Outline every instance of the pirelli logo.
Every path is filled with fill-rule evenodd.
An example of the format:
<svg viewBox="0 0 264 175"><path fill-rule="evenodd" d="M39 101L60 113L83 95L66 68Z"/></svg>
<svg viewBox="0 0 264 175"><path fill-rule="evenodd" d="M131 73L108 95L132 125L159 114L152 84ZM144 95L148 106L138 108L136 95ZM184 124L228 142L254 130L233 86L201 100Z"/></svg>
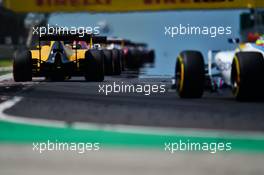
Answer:
<svg viewBox="0 0 264 175"><path fill-rule="evenodd" d="M118 12L141 11L153 11L166 10L203 9L233 9L252 8L257 7L261 8L264 7L264 0L29 0L25 1L17 0L4 0L4 5L8 8L14 11L19 12L75 12L81 11L100 12Z"/></svg>
<svg viewBox="0 0 264 175"><path fill-rule="evenodd" d="M44 6L42 7L49 6L70 6L74 7L79 6L83 6L100 5L108 5L112 4L112 0L36 0L35 2L37 7L38 6Z"/></svg>
<svg viewBox="0 0 264 175"><path fill-rule="evenodd" d="M197 4L202 3L220 3L233 2L236 0L144 0L144 3L147 4L175 4L180 3L184 4L184 3L186 4L199 3Z"/></svg>
<svg viewBox="0 0 264 175"><path fill-rule="evenodd" d="M113 0L36 0L36 5L41 6L54 6L52 5L59 6L66 6L68 5L72 6L76 6L99 5L111 5ZM189 4L198 3L196 4L203 3L220 3L233 2L236 0L142 0L143 4L147 5L164 4L169 4L167 5L174 4Z"/></svg>

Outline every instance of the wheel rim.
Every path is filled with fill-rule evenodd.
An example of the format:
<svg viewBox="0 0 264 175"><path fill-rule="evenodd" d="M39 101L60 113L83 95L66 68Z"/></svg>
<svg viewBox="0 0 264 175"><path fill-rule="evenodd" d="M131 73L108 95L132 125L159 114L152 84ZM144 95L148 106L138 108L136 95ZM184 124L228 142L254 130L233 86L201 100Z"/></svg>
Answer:
<svg viewBox="0 0 264 175"><path fill-rule="evenodd" d="M184 68L183 59L179 56L177 60L176 75L176 83L177 89L179 93L182 93L183 89L184 79Z"/></svg>
<svg viewBox="0 0 264 175"><path fill-rule="evenodd" d="M232 68L231 77L233 92L234 96L237 97L240 91L240 85L241 81L240 76L240 66L238 58L237 59L236 55L233 61Z"/></svg>

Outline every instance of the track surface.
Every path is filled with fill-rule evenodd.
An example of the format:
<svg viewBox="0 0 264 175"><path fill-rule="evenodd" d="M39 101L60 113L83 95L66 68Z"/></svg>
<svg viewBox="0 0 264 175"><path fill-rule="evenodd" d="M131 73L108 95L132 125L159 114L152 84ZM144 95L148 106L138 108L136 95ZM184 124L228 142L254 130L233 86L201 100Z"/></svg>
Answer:
<svg viewBox="0 0 264 175"><path fill-rule="evenodd" d="M166 93L154 94L147 96L142 94L128 93L116 93L107 96L98 92L99 88L98 85L103 83L87 83L81 78L75 78L70 81L62 82L50 82L40 81L40 83L33 83L34 85L28 89L17 93L15 95L24 97L21 101L14 106L6 110L5 113L12 115L31 118L36 118L67 121L68 122L85 122L107 124L119 124L136 125L187 128L219 129L228 130L239 130L264 131L264 104L260 102L242 103L236 102L228 90L217 94L206 93L202 99L180 99L174 91L170 89L170 80L165 78L150 78L138 79L125 75L118 77L107 77L104 84L112 84L114 81L120 84L124 81L124 84L165 84L167 89Z"/></svg>

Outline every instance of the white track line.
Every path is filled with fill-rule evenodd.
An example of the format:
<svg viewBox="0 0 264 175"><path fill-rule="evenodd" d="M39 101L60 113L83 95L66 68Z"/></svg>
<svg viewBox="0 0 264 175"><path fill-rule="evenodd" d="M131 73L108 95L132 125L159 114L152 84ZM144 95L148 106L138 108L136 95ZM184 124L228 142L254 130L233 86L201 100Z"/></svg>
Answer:
<svg viewBox="0 0 264 175"><path fill-rule="evenodd" d="M40 119L35 119L22 117L16 116L12 116L5 113L3 112L6 110L14 106L18 103L24 98L15 96L13 98L3 102L3 103L0 104L0 120L7 121L15 123L27 124L43 126L60 127L65 127L65 122L59 121L48 120Z"/></svg>
<svg viewBox="0 0 264 175"><path fill-rule="evenodd" d="M158 127L150 126L137 126L117 124L102 124L88 123L74 122L69 126L75 129L96 130L101 130L119 132L138 133L149 134L162 135L166 134L173 135L203 137L217 137L226 138L224 137L232 138L232 137L236 138L240 138L248 137L252 139L264 139L264 132L238 131L228 131L220 130L204 129L182 128L181 129L171 128ZM24 98L16 96L0 104L0 120L23 124L35 125L39 126L58 127L60 128L69 127L67 123L63 121L50 120L44 119L38 119L28 118L20 116L12 116L5 113L4 111L14 106L18 103ZM12 78L12 74L8 74L6 75L0 76L0 81L6 80Z"/></svg>
<svg viewBox="0 0 264 175"><path fill-rule="evenodd" d="M1 103L0 104L0 120L9 121L9 122L25 124L29 124L42 126L65 127L65 122L61 121L47 120L27 118L18 116L12 116L4 113L4 111L14 106L23 99L21 97L16 96ZM7 74L0 76L0 82L2 81L9 80L13 78L13 74L12 73L8 73L10 74Z"/></svg>
<svg viewBox="0 0 264 175"><path fill-rule="evenodd" d="M0 67L0 72L7 71L12 71L13 69L13 67L11 66L9 67Z"/></svg>
<svg viewBox="0 0 264 175"><path fill-rule="evenodd" d="M2 81L9 80L13 78L13 74L11 73L10 73L0 76L0 83Z"/></svg>
<svg viewBox="0 0 264 175"><path fill-rule="evenodd" d="M241 131L243 132L229 131L217 130L197 129L193 129L187 128L183 129L167 128L158 127L140 126L121 125L113 124L103 124L85 123L75 122L70 126L75 129L92 130L100 130L117 132L128 133L139 133L143 134L164 135L172 135L187 136L202 137L206 137L219 138L217 137L226 138L243 138L247 137L251 139L264 139L264 134L260 132L247 132ZM0 104L0 120L5 121L22 124L26 124L39 126L43 126L63 128L68 127L66 122L60 121L49 120L41 119L35 119L16 116L12 116L4 113L4 111L12 107L18 103L24 98L21 97L15 97Z"/></svg>

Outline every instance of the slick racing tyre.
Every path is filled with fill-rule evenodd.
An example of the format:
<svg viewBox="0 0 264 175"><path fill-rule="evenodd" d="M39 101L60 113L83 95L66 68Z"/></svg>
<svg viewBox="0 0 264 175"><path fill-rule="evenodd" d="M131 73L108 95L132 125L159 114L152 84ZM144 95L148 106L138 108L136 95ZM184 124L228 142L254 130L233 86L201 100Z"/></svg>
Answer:
<svg viewBox="0 0 264 175"><path fill-rule="evenodd" d="M114 73L114 63L112 54L112 50L109 50L105 49L104 51L103 49L104 58L105 70L105 74L108 75L113 75Z"/></svg>
<svg viewBox="0 0 264 175"><path fill-rule="evenodd" d="M130 63L131 61L129 60L132 60L132 55L130 50L128 49L124 51L123 52L123 66L125 70L128 69L130 69L131 65Z"/></svg>
<svg viewBox="0 0 264 175"><path fill-rule="evenodd" d="M125 71L125 56L123 50L120 50L120 54L121 64L121 71Z"/></svg>
<svg viewBox="0 0 264 175"><path fill-rule="evenodd" d="M154 64L155 60L155 51L154 50L150 50L148 53L148 63L153 64Z"/></svg>
<svg viewBox="0 0 264 175"><path fill-rule="evenodd" d="M120 75L122 70L121 63L121 54L119 50L115 49L113 49L112 52L112 54L114 62L114 75Z"/></svg>
<svg viewBox="0 0 264 175"><path fill-rule="evenodd" d="M32 56L30 51L28 50L19 50L15 52L13 60L13 75L14 81L19 82L32 81Z"/></svg>
<svg viewBox="0 0 264 175"><path fill-rule="evenodd" d="M85 77L86 81L101 82L104 80L104 55L102 51L100 50L93 50L95 49L86 51L85 56L85 65L86 63L85 72Z"/></svg>
<svg viewBox="0 0 264 175"><path fill-rule="evenodd" d="M129 50L126 61L126 65L128 69L137 70L141 67L141 60L142 58L140 56L138 51L134 49L130 49L132 50Z"/></svg>
<svg viewBox="0 0 264 175"><path fill-rule="evenodd" d="M240 101L263 99L264 85L264 59L262 54L258 52L238 52L235 56L232 63L231 80L233 89L233 93L237 100Z"/></svg>
<svg viewBox="0 0 264 175"><path fill-rule="evenodd" d="M201 53L197 51L185 51L181 52L177 59L176 64L175 72L176 84L176 88L180 97L183 98L201 98L203 94L204 88L205 74L204 65L204 61L203 57Z"/></svg>

